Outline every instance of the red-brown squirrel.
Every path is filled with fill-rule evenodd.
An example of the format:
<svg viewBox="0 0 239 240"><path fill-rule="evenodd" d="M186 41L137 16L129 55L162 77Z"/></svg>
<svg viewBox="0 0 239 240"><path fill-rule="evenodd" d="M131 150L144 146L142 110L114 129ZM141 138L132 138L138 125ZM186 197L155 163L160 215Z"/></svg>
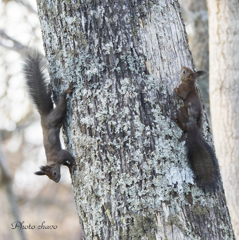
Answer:
<svg viewBox="0 0 239 240"><path fill-rule="evenodd" d="M193 72L190 68L184 67L182 67L180 75L182 83L178 86L180 87L174 89L174 90L178 96L182 99L184 103L184 107L188 108L189 107L189 103L193 105L193 108L196 113L197 121L198 126L201 128L202 122L202 107L200 99L196 88L195 83L198 77L202 77L208 73L204 71Z"/></svg>
<svg viewBox="0 0 239 240"><path fill-rule="evenodd" d="M179 127L188 134L187 143L187 154L189 162L196 177L196 184L200 187L205 191L211 190L214 191L217 189L221 181L220 172L219 168L218 161L213 150L209 144L205 140L202 135L201 130L201 122L202 108L199 96L196 90L195 82L197 78L208 73L204 72L205 71L194 72L189 68L183 67L181 71L181 79L182 83L175 90L176 94L184 101L184 106L178 110L176 122Z"/></svg>
<svg viewBox="0 0 239 240"><path fill-rule="evenodd" d="M42 170L35 173L37 175L46 175L52 180L58 183L61 177L60 170L61 164L65 165L69 167L75 167L75 160L70 154L70 153L62 149L61 146L59 135L63 122L63 120L66 114L66 96L71 90L71 86L66 90L62 93L57 103L55 108L53 108L53 103L51 97L51 92L47 85L45 76L44 71L45 67L44 64L44 60L38 52L30 52L26 54L26 58L24 62L24 68L23 68L29 90L30 95L37 108L39 113L41 117L41 124L43 132L43 139L45 151L47 159L47 165L39 168Z"/></svg>

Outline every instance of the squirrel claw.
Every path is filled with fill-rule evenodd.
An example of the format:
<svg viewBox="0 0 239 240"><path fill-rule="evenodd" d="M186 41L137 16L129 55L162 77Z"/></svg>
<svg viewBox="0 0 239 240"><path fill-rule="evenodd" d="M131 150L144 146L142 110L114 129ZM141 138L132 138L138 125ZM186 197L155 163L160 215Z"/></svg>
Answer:
<svg viewBox="0 0 239 240"><path fill-rule="evenodd" d="M64 92L67 94L71 92L72 92L72 83L70 83L68 89Z"/></svg>
<svg viewBox="0 0 239 240"><path fill-rule="evenodd" d="M76 169L76 165L77 167L76 162L74 162L72 166L72 170L75 171Z"/></svg>

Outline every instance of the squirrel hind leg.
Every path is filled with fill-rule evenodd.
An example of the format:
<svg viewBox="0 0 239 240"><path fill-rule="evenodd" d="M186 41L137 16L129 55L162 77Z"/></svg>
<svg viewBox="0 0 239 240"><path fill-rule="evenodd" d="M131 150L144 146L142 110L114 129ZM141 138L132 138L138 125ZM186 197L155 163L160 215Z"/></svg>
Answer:
<svg viewBox="0 0 239 240"><path fill-rule="evenodd" d="M175 121L179 128L184 131L187 131L188 114L187 108L183 106L181 107L180 107L177 113L177 116Z"/></svg>

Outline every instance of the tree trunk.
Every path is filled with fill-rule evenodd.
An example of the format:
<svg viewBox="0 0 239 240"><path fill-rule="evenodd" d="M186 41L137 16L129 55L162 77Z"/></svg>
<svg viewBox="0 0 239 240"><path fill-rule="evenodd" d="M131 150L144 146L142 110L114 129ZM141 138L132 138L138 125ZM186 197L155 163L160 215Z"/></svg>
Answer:
<svg viewBox="0 0 239 240"><path fill-rule="evenodd" d="M179 72L182 66L192 67L192 59L189 49L186 35L177 0L145 1L122 0L118 1L55 1L38 1L39 12L46 54L52 79L53 91L58 94L72 82L73 86L72 96L68 100L68 116L65 122L66 143L76 159L77 171L72 175L73 187L77 209L84 232L84 239L234 239L233 233L223 191L212 194L204 194L195 184L192 172L187 161L185 147L185 136L171 119L176 112L180 102L174 94L174 88L180 84ZM211 142L211 135L206 121L204 121L204 136Z"/></svg>
<svg viewBox="0 0 239 240"><path fill-rule="evenodd" d="M213 134L215 141L215 147L219 162L228 205L236 237L239 238L239 167L239 140L238 136L239 132L239 112L238 108L239 98L239 71L238 67L239 55L238 45L239 47L239 3L235 0L229 1L221 0L223 1L209 0L208 2L209 16L209 34L210 38L209 42L210 52L210 96L211 114L213 130Z"/></svg>

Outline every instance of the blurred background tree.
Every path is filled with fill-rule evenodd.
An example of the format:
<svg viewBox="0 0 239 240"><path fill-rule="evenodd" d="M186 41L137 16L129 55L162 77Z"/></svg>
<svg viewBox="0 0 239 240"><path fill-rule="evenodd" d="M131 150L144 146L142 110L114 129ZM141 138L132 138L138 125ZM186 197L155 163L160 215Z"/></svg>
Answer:
<svg viewBox="0 0 239 240"><path fill-rule="evenodd" d="M209 38L210 60L210 100L212 127L216 151L220 166L221 166L221 173L228 205L236 238L239 239L239 167L239 80L239 22L239 0L233 0L230 1L224 0L219 1L215 0L208 0L209 24Z"/></svg>
<svg viewBox="0 0 239 240"><path fill-rule="evenodd" d="M182 14L185 24L189 42L190 48L194 61L195 66L197 70L204 70L209 71L209 50L208 43L209 39L208 28L208 19L207 4L206 0L194 1L196 0L179 0L182 11ZM205 106L205 110L207 111L207 115L210 122L209 92L209 75L199 79L198 83L200 87L202 94Z"/></svg>
<svg viewBox="0 0 239 240"><path fill-rule="evenodd" d="M43 53L41 34L35 1L14 0L16 1L1 1L0 6L0 88L0 133L1 137L0 172L0 239L34 239L38 240L47 239L80 239L80 231L79 220L75 208L69 172L66 167L62 167L62 178L60 183L56 184L44 177L40 177L33 174L41 165L45 165L46 161L45 153L42 143L42 133L39 115L33 106L29 98L22 73L22 53L28 48L34 48L39 50ZM41 225L44 220L46 225L57 225L57 230L24 230L25 236L18 230L11 230L11 225L20 214L20 221L24 221L24 225Z"/></svg>

